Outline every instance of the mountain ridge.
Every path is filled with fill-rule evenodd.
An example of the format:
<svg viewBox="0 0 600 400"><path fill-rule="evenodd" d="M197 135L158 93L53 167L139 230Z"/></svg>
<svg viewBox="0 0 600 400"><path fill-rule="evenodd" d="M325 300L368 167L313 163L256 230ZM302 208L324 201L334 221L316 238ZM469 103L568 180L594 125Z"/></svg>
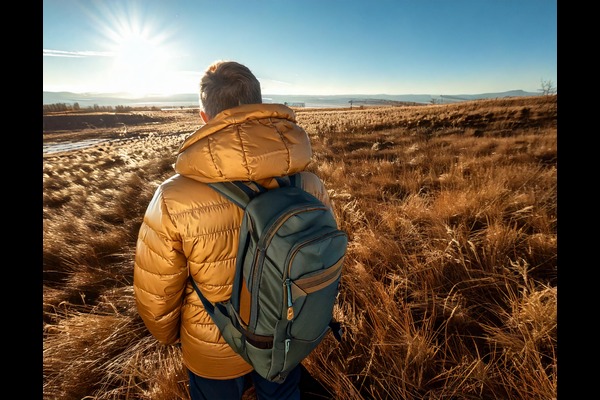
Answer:
<svg viewBox="0 0 600 400"><path fill-rule="evenodd" d="M428 94L414 94L394 95L384 94L310 95L277 95L263 94L263 102L268 103L279 103L298 104L308 107L324 107L369 104L381 104L399 102L408 102L424 104L429 103L443 104L482 99L509 97L538 96L542 93L519 90L509 90L511 91L473 94L432 95ZM78 103L82 108L95 105L102 106L159 106L163 107L172 106L198 106L198 94L186 93L167 95L152 95L136 97L122 93L84 93L43 91L43 105L60 103L71 104Z"/></svg>

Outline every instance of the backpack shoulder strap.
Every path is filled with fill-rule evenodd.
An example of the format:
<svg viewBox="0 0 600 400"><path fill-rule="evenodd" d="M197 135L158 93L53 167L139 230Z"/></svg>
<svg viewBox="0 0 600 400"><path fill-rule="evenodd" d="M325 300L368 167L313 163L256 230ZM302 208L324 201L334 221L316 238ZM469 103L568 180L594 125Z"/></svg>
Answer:
<svg viewBox="0 0 600 400"><path fill-rule="evenodd" d="M193 287L204 306L205 309L211 318L221 331L225 330L227 326L230 322L230 317L229 313L226 308L221 303L214 304L209 301L202 293L200 289L197 285L192 276L189 276L189 279Z"/></svg>
<svg viewBox="0 0 600 400"><path fill-rule="evenodd" d="M250 200L258 195L269 190L256 182L228 181L216 182L208 184L211 188L217 191L233 202L241 208L245 209ZM280 187L287 186L292 186L301 187L301 177L299 173L297 173L290 176L275 177Z"/></svg>
<svg viewBox="0 0 600 400"><path fill-rule="evenodd" d="M300 188L302 187L301 177L300 173L296 173L291 175L278 177L273 178L278 182L279 187L290 186L294 186Z"/></svg>
<svg viewBox="0 0 600 400"><path fill-rule="evenodd" d="M268 190L252 181L253 185L258 189L254 190L249 186L240 181L226 181L224 182L217 182L208 184L210 187L223 195L241 208L245 209L250 200L258 194Z"/></svg>
<svg viewBox="0 0 600 400"><path fill-rule="evenodd" d="M192 277L190 275L189 279L192 285L198 296L202 302L206 310L212 318L214 314L214 305L204 296Z"/></svg>

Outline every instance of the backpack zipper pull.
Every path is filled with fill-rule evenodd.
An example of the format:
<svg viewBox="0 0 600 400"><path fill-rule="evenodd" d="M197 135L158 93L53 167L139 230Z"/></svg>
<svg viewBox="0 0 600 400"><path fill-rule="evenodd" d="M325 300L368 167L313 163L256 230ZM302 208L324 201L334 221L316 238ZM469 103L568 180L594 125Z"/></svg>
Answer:
<svg viewBox="0 0 600 400"><path fill-rule="evenodd" d="M287 320L292 320L294 317L294 312L292 304L291 282L289 278L285 279L285 284L287 288L287 303L288 307L287 314Z"/></svg>

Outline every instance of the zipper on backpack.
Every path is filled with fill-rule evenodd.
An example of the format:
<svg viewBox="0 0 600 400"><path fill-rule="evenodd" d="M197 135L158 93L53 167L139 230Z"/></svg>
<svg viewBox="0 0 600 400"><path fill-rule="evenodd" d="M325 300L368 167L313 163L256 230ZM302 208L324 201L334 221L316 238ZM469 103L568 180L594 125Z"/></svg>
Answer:
<svg viewBox="0 0 600 400"><path fill-rule="evenodd" d="M285 277L284 284L286 288L287 306L287 320L292 321L295 315L294 314L292 294L292 281L290 278L293 261L300 249L311 243L317 242L328 236L334 238L337 236L344 235L344 233L339 232L332 235L329 233L317 238L302 243L295 248L292 255L286 262ZM323 285L327 285L339 277L344 257L343 257L332 266L322 271L322 273L316 276L298 280L304 284L301 287L305 292L310 293L316 291Z"/></svg>
<svg viewBox="0 0 600 400"><path fill-rule="evenodd" d="M291 274L291 269L293 265L294 260L299 251L305 247L313 243L321 241L325 238L329 238L333 239L339 236L343 236L346 234L338 230L338 232L329 232L319 237L301 243L297 245L292 250L290 255L286 261L285 265L287 266L286 270L286 274L288 278ZM328 269L332 270L336 268L330 268L335 266L339 267L341 266L337 264L341 261L339 259L334 265L327 269L323 270L325 273ZM302 281L309 281L317 279L323 279L323 278L309 278L299 279ZM324 278L325 280L330 278ZM314 282L310 283L314 285ZM302 289L304 289L303 284Z"/></svg>
<svg viewBox="0 0 600 400"><path fill-rule="evenodd" d="M327 211L327 208L323 206L313 207L306 209L305 210L301 204L299 207L289 210L285 213L279 216L279 218L271 227L267 232L263 234L263 242L258 244L261 248L265 249L269 246L274 234L279 228L282 225L290 218L297 215L305 212L309 212L318 210L322 210Z"/></svg>
<svg viewBox="0 0 600 400"><path fill-rule="evenodd" d="M253 330L256 329L258 316L258 306L259 291L255 289L258 287L258 282L260 278L260 272L262 269L262 265L264 262L264 256L265 252L258 248L257 248L255 252L254 259L251 266L251 287L248 289L251 293L251 299L250 318L248 326Z"/></svg>
<svg viewBox="0 0 600 400"><path fill-rule="evenodd" d="M287 278L286 277L285 284L287 291L287 307L288 305L287 314L287 320L290 321L294 318L294 314L292 298L291 283L291 279ZM290 345L287 342L286 343L286 345Z"/></svg>
<svg viewBox="0 0 600 400"><path fill-rule="evenodd" d="M304 278L297 279L294 283L301 289L308 294L312 293L334 282L340 276L343 265L344 257L341 257L336 263L327 268L323 270L318 274Z"/></svg>

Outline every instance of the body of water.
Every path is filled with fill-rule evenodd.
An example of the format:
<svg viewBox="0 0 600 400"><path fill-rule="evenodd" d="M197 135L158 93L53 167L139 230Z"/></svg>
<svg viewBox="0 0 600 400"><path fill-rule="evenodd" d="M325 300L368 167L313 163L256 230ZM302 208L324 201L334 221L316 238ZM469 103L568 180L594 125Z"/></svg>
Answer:
<svg viewBox="0 0 600 400"><path fill-rule="evenodd" d="M67 151L76 150L92 146L99 143L109 141L109 139L88 139L75 142L67 142L44 144L43 147L43 154L50 154L62 152Z"/></svg>

